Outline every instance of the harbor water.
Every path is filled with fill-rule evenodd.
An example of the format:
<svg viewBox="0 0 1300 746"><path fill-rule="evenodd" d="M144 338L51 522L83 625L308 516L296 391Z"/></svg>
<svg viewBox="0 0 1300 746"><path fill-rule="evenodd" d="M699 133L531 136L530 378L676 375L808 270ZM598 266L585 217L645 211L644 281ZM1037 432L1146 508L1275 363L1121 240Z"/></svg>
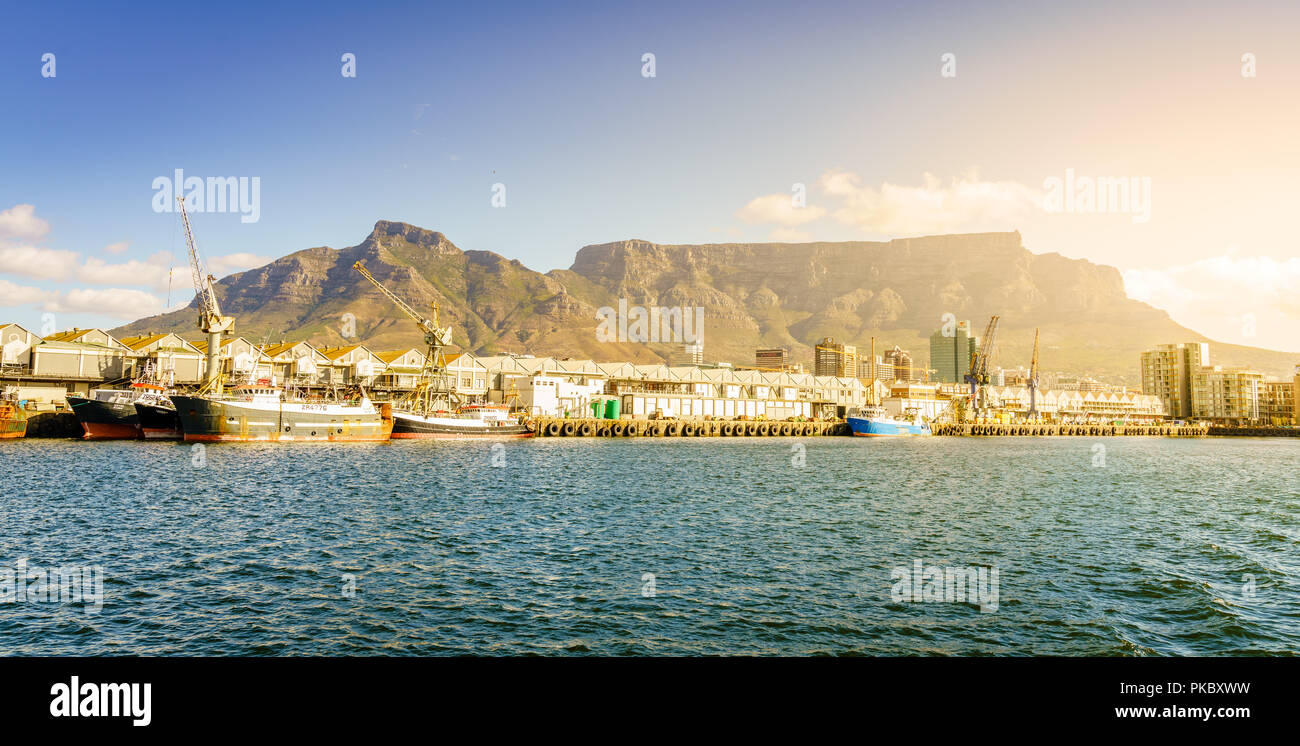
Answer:
<svg viewBox="0 0 1300 746"><path fill-rule="evenodd" d="M1294 654L1300 650L1300 510L1295 440L1258 438L882 438L540 439L533 441L398 441L370 444L191 444L159 442L16 441L0 443L6 486L0 494L0 568L102 568L102 606L13 595L0 606L0 653L7 655L1204 655ZM898 572L929 568L997 568L994 603L911 597Z"/></svg>

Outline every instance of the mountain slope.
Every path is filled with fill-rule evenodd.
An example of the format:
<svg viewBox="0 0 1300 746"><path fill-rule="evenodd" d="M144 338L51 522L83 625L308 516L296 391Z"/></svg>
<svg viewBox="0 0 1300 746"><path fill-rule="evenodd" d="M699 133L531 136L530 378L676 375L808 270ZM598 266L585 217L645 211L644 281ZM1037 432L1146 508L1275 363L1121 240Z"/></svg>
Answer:
<svg viewBox="0 0 1300 746"><path fill-rule="evenodd" d="M825 335L866 348L874 335L878 354L898 343L920 363L928 361L928 338L949 312L981 332L991 313L1003 316L995 365L1028 365L1035 326L1042 329L1041 365L1046 370L1089 374L1114 382L1137 383L1138 352L1160 342L1210 341L1172 321L1165 312L1126 297L1118 269L1053 254L1033 254L1023 247L1018 233L965 234L869 242L664 245L632 240L582 247L570 268L542 274L492 252L460 250L441 233L382 220L361 244L340 250L321 247L295 252L261 268L223 278L216 287L225 312L237 318L237 332L253 339L303 339L322 344L344 344L345 313L355 317L357 338L377 350L419 344L422 335L351 266L358 259L382 282L418 309L439 303L442 323L453 325L456 343L480 354L506 351L612 360L656 361L671 353L672 345L597 342L597 310L626 298L629 305L703 308L706 358L750 365L757 346L788 346L795 361L811 361L813 345ZM1253 365L1274 375L1290 375L1298 355L1216 343L1211 351L1214 363ZM160 330L194 334L195 310L190 309L142 319L114 331L121 334Z"/></svg>

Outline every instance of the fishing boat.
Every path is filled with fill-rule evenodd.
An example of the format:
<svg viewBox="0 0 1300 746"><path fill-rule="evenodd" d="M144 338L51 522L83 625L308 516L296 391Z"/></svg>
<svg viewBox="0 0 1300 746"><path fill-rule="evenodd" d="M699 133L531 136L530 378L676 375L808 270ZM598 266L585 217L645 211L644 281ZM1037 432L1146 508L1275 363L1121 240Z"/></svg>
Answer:
<svg viewBox="0 0 1300 746"><path fill-rule="evenodd" d="M182 439L182 431L178 414L174 405L168 398L160 402L148 403L137 401L135 405L142 437L146 439Z"/></svg>
<svg viewBox="0 0 1300 746"><path fill-rule="evenodd" d="M466 405L454 412L435 412L423 414L412 411L395 411L391 438L398 439L439 438L526 438L534 435L531 426L512 415L507 405Z"/></svg>
<svg viewBox="0 0 1300 746"><path fill-rule="evenodd" d="M928 436L932 434L929 426L917 410L909 410L901 417L890 416L882 407L867 407L850 412L847 418L847 422L853 435L873 437Z"/></svg>
<svg viewBox="0 0 1300 746"><path fill-rule="evenodd" d="M414 391L395 402L391 438L403 439L506 437L521 438L533 436L532 426L512 415L509 404L467 404L456 407L457 397L446 374L445 347L451 343L452 328L439 326L439 305L431 303L432 319L426 318L380 282L358 261L352 266L423 330L428 349Z"/></svg>
<svg viewBox="0 0 1300 746"><path fill-rule="evenodd" d="M16 439L25 437L27 422L26 414L18 405L16 401L9 399L0 399L0 439Z"/></svg>
<svg viewBox="0 0 1300 746"><path fill-rule="evenodd" d="M394 425L391 404L375 404L361 388L355 398L300 397L275 384L274 379L261 379L233 387L226 393L211 395L173 395L171 399L177 410L184 441L352 442L388 440Z"/></svg>
<svg viewBox="0 0 1300 746"><path fill-rule="evenodd" d="M94 389L86 396L68 395L66 399L82 427L84 439L136 439L143 438L137 404L169 406L167 394L169 387L150 364L140 376L125 389Z"/></svg>

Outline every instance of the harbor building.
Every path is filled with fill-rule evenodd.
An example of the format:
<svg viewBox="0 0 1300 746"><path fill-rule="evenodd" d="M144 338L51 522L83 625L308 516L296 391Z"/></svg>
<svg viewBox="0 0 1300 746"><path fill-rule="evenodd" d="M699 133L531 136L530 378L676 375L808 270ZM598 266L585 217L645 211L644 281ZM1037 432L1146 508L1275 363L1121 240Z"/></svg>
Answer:
<svg viewBox="0 0 1300 746"><path fill-rule="evenodd" d="M1065 420L1124 420L1134 422L1157 421L1165 418L1167 414L1163 400L1158 397L1143 393L1124 391L1089 391L1053 389L1038 391L1034 407L1040 415ZM1028 415L1030 402L1029 389L1022 386L989 386L985 392L993 406L1013 415Z"/></svg>
<svg viewBox="0 0 1300 746"><path fill-rule="evenodd" d="M418 382L427 356L416 347L396 350L378 351L374 353L383 363L383 367L374 377L369 385L376 390L413 390Z"/></svg>
<svg viewBox="0 0 1300 746"><path fill-rule="evenodd" d="M0 325L0 370L9 371L15 371L30 367L30 350L41 338L18 324L8 323Z"/></svg>
<svg viewBox="0 0 1300 746"><path fill-rule="evenodd" d="M203 354L192 344L172 332L123 338L118 341L129 350L127 377L133 377L149 366L163 378L176 384L192 384L201 382L206 364Z"/></svg>
<svg viewBox="0 0 1300 746"><path fill-rule="evenodd" d="M330 362L318 349L304 342L281 343L264 348L263 353L270 362L273 374L277 381L304 386L316 383L319 379L319 371Z"/></svg>
<svg viewBox="0 0 1300 746"><path fill-rule="evenodd" d="M1296 365L1294 373L1292 398L1293 404L1292 418L1293 416L1293 424L1300 425L1300 365Z"/></svg>
<svg viewBox="0 0 1300 746"><path fill-rule="evenodd" d="M1209 343L1178 343L1159 345L1140 354L1142 392L1161 398L1170 417L1185 419L1194 416L1192 384L1193 375L1199 368L1210 365Z"/></svg>
<svg viewBox="0 0 1300 746"><path fill-rule="evenodd" d="M853 378L859 377L859 364L856 346L840 344L830 337L826 337L815 347L814 368L814 376Z"/></svg>
<svg viewBox="0 0 1300 746"><path fill-rule="evenodd" d="M930 360L929 367L935 371L935 380L939 382L954 383L961 383L969 372L972 360L978 349L979 339L971 333L970 321L960 321L946 336L943 329L938 330L930 336Z"/></svg>
<svg viewBox="0 0 1300 746"><path fill-rule="evenodd" d="M1259 419L1261 423L1283 426L1300 424L1300 420L1296 419L1296 402L1295 391L1296 383L1292 380L1265 380L1260 389L1259 408L1260 412Z"/></svg>
<svg viewBox="0 0 1300 746"><path fill-rule="evenodd" d="M1192 416L1199 419L1222 420L1228 423L1243 423L1260 419L1260 390L1264 381L1263 373L1242 367L1228 368L1215 366L1198 368L1192 375Z"/></svg>

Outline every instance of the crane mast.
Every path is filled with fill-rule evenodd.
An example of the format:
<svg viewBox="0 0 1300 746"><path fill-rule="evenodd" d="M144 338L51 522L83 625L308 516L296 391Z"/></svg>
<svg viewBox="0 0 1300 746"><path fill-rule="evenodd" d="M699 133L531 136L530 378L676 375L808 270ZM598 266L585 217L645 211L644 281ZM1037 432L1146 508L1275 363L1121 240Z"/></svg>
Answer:
<svg viewBox="0 0 1300 746"><path fill-rule="evenodd" d="M1038 387L1039 369L1039 329L1036 327L1028 384L1030 397L1029 412L1030 417L1036 417L1038 413L1036 407L1036 395Z"/></svg>
<svg viewBox="0 0 1300 746"><path fill-rule="evenodd" d="M186 238L194 288L199 311L198 328L208 335L206 358L207 362L207 374L204 388L219 393L220 387L220 351L222 334L232 328L235 318L222 315L216 296L214 287L215 277L207 272L199 254L185 207L185 199L178 198Z"/></svg>
<svg viewBox="0 0 1300 746"><path fill-rule="evenodd" d="M438 326L439 307L432 303L433 319L424 317L402 299L377 280L366 268L359 260L352 266L381 292L423 331L427 351L416 389L412 397L412 403L417 413L426 414L435 411L440 402L450 407L451 394L444 382L445 361L444 348L452 343L451 328Z"/></svg>
<svg viewBox="0 0 1300 746"><path fill-rule="evenodd" d="M994 314L989 321L977 352L972 355L970 372L964 377L970 386L970 395L973 406L977 409L984 409L986 405L984 388L988 382L989 362L993 352L1000 316Z"/></svg>

